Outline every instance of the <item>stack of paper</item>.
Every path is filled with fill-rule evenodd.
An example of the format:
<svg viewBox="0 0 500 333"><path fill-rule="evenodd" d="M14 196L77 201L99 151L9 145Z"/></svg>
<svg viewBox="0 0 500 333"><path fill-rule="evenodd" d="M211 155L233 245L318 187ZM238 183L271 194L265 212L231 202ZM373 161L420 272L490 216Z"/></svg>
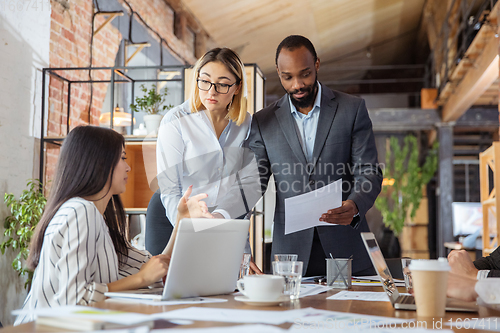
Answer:
<svg viewBox="0 0 500 333"><path fill-rule="evenodd" d="M11 313L14 315L19 315L31 313L37 316L36 320L37 324L63 328L73 330L87 331L136 326L144 326L153 327L154 323L150 316L142 314L118 311L107 310L84 306L61 306L63 307L45 308L39 308L32 311L20 310L16 310Z"/></svg>
<svg viewBox="0 0 500 333"><path fill-rule="evenodd" d="M332 289L332 287L316 284L301 284L300 288L300 292L299 296L300 298L319 294L327 291L331 289Z"/></svg>
<svg viewBox="0 0 500 333"><path fill-rule="evenodd" d="M365 292L347 291L343 291L339 292L334 295L326 298L332 300L348 300L369 301L379 301L388 302L390 301L386 292Z"/></svg>
<svg viewBox="0 0 500 333"><path fill-rule="evenodd" d="M342 324L344 328L373 328L382 325L399 324L414 320L356 314L339 312L311 308L281 311L247 310L212 308L189 307L191 308L180 309L162 313L153 314L152 317L159 319L178 319L208 321L216 321L234 323L242 323L279 325L288 322L294 323L296 325L306 327L308 323L322 321Z"/></svg>
<svg viewBox="0 0 500 333"><path fill-rule="evenodd" d="M375 276L368 276L352 277L352 285L355 286L382 286L382 284L378 275L373 275ZM405 285L404 280L397 279L393 279L394 282L397 287L404 287Z"/></svg>

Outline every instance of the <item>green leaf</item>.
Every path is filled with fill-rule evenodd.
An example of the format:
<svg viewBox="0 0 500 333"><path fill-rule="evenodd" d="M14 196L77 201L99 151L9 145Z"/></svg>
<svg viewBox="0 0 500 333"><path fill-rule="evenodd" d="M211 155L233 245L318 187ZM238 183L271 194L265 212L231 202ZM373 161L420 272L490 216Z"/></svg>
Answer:
<svg viewBox="0 0 500 333"><path fill-rule="evenodd" d="M0 250L3 255L9 248L16 256L12 263L13 269L20 275L28 274L28 279L25 287L30 285L33 273L22 267L23 260L26 260L29 254L29 246L34 229L40 220L46 204L46 199L42 194L43 185L37 180L29 180L27 183L27 190L23 190L18 200L12 193L4 194L4 201L10 209L11 215L7 216L4 221L4 232L5 238L4 242L0 243Z"/></svg>
<svg viewBox="0 0 500 333"><path fill-rule="evenodd" d="M392 137L386 142L386 157L385 178L394 179L394 184L391 186L384 186L380 194L375 203L376 208L379 209L382 215L384 224L392 230L397 236L402 231L408 210L411 209L410 216L414 217L420 203L422 196L422 187L430 181L436 172L438 163L437 151L438 143L435 143L432 148L428 153L422 166L419 163L419 145L416 137L412 135L407 135L403 141L404 145L400 145L398 138Z"/></svg>
<svg viewBox="0 0 500 333"><path fill-rule="evenodd" d="M157 87L155 84L151 85L151 89L148 90L144 83L141 87L141 91L143 91L144 95L143 97L135 97L135 103L130 104L130 108L135 112L141 111L150 114L155 114L166 109L170 109L172 106L170 105L161 107L165 100L168 94L167 88L164 89L163 92L157 91Z"/></svg>

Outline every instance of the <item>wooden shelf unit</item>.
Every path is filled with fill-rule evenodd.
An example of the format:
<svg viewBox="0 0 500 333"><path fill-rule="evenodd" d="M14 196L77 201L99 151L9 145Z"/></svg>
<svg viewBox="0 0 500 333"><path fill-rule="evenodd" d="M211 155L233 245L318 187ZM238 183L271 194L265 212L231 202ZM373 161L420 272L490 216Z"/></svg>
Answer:
<svg viewBox="0 0 500 333"><path fill-rule="evenodd" d="M127 162L131 168L129 175L126 191L121 196L124 206L130 210L143 209L147 207L152 196L158 188L156 180L156 137L154 140L136 141L126 141L125 148L127 158Z"/></svg>
<svg viewBox="0 0 500 333"><path fill-rule="evenodd" d="M185 100L189 95L188 88L192 79L192 69L187 66L143 66L137 67L118 66L102 68L43 68L42 92L46 90L49 81L46 76L52 77L67 83L110 83L111 91L110 108L114 109L116 102L114 98L114 83L130 83L175 81L182 82ZM125 147L127 154L128 162L131 167L126 191L121 196L126 212L130 214L145 214L151 197L158 188L156 178L156 137L125 135ZM245 64L245 70L247 78L247 110L251 115L265 106L265 78L259 67L255 64ZM250 235L250 243L258 266L262 268L266 257L264 242L264 206L260 204L255 210L259 213L252 216ZM66 136L49 137L45 136L45 125L42 120L40 147L40 179L45 183L45 170L47 158L46 153L47 149L58 149ZM74 74L84 70L94 72L93 78L107 75L95 75L95 73L108 73L112 80L98 79L79 81L73 81ZM155 69L158 77L148 81L141 77L135 77L133 73ZM70 128L71 104L70 105L71 88L65 92L68 96L66 124L66 128ZM42 119L46 118L44 107L47 97L42 93ZM69 84L63 84L61 96L66 88ZM111 116L110 127L112 128L114 123ZM134 118L132 112L132 125ZM164 79L161 75L167 75ZM133 91L132 97L136 95Z"/></svg>
<svg viewBox="0 0 500 333"><path fill-rule="evenodd" d="M423 196L417 210L414 218L411 218L411 206L408 210L404 226L399 239L403 257L409 257L415 259L429 259L428 232L429 215L428 208L428 201L426 189L424 185L422 189Z"/></svg>
<svg viewBox="0 0 500 333"><path fill-rule="evenodd" d="M497 194L498 189L500 189L500 142L493 142L493 145L483 152L479 154L480 164L480 195L483 213L483 256L486 256L495 250L498 245L498 232L500 229L500 217L497 213L497 208L500 207L500 198ZM490 182L494 183L492 188L490 191ZM490 239L489 235L494 235L493 239Z"/></svg>

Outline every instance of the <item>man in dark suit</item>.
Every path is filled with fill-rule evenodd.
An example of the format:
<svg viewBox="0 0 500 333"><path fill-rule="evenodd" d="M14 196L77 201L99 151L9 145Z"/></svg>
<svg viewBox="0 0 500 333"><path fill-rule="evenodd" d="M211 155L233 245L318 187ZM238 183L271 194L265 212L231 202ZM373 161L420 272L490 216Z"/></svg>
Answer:
<svg viewBox="0 0 500 333"><path fill-rule="evenodd" d="M378 165L377 154L372 126L363 100L328 88L316 81L320 63L313 45L307 38L293 35L284 39L277 48L276 57L277 71L282 85L287 94L278 101L258 112L253 117L250 135L247 144L257 157L263 190L267 188L269 177L273 174L277 192L273 235L272 256L277 253L296 253L303 262L305 276L325 275L325 259L330 253L337 258L353 258L352 273L357 275L374 273L372 265L361 240L360 232L370 231L364 216L374 202L381 189L382 173ZM342 206L325 212L319 220L338 225L316 227L285 235L285 199L318 189L342 178Z"/></svg>

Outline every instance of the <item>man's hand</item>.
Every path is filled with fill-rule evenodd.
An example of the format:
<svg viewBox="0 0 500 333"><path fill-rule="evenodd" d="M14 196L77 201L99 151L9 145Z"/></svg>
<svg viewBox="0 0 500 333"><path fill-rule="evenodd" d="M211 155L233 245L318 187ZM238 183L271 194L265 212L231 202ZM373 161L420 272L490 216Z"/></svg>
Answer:
<svg viewBox="0 0 500 333"><path fill-rule="evenodd" d="M258 268L258 267L252 259L249 264L250 268L250 274L255 274L260 275L264 273Z"/></svg>
<svg viewBox="0 0 500 333"><path fill-rule="evenodd" d="M448 277L447 294L448 297L454 298L466 301L475 301L478 296L475 290L475 285L477 281L476 279L472 279L462 275L458 275L450 272Z"/></svg>
<svg viewBox="0 0 500 333"><path fill-rule="evenodd" d="M335 224L344 225L349 225L352 221L354 216L358 213L358 209L354 201L350 200L342 201L342 206L334 209L328 210L328 212L322 215L319 221Z"/></svg>
<svg viewBox="0 0 500 333"><path fill-rule="evenodd" d="M451 268L451 273L467 277L468 278L476 280L477 279L478 269L474 265L470 257L467 252L468 251L462 250L452 250L448 256L448 261Z"/></svg>

